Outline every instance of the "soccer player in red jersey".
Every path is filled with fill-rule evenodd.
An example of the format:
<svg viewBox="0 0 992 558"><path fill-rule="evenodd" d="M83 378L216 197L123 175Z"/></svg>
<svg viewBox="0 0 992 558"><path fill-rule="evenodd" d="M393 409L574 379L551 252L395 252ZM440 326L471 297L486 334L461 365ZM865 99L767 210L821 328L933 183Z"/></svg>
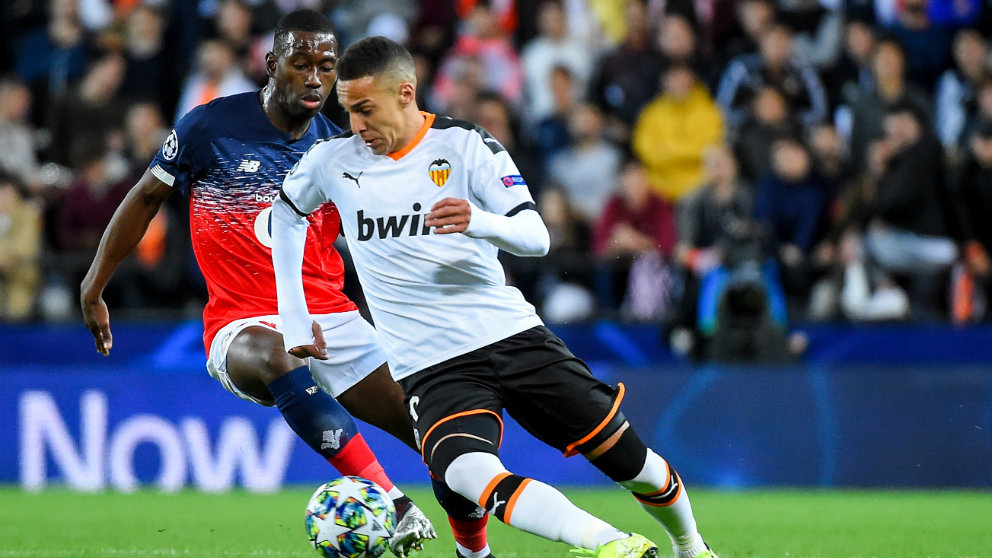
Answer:
<svg viewBox="0 0 992 558"><path fill-rule="evenodd" d="M360 316L356 305L342 293L344 264L332 244L340 229L340 218L333 204L324 205L310 220L312 238L301 274L315 319L312 330L328 360L305 361L284 351L271 255L270 209L286 174L315 142L342 131L319 112L336 78L337 42L331 23L317 11L297 10L282 17L275 32L273 50L265 57L269 80L262 90L220 98L194 109L180 119L147 170L120 205L103 236L95 258L80 288L83 316L101 354L108 355L112 345L108 309L101 294L120 262L135 248L162 203L177 190L189 198L193 249L210 295L203 313L208 372L234 394L263 405L276 405L295 432L342 473L371 479L387 490L397 504L398 526L390 548L401 557L436 535L430 521L390 480L359 432L351 415L383 429L416 449L411 420L403 404L403 392L391 376L374 328ZM453 524L472 536L484 538L485 518L475 505L450 493L444 500ZM440 495L446 491L442 484L434 484Z"/></svg>

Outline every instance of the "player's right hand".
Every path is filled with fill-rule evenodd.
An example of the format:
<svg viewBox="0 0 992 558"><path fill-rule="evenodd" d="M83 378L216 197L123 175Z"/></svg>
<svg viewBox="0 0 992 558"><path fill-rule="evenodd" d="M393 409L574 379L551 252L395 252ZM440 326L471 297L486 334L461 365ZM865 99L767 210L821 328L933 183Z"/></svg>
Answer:
<svg viewBox="0 0 992 558"><path fill-rule="evenodd" d="M328 360L326 342L323 335L321 326L315 321L312 324L312 330L314 338L314 343L309 345L302 345L291 348L288 352L298 358L305 359L311 357L321 360Z"/></svg>
<svg viewBox="0 0 992 558"><path fill-rule="evenodd" d="M113 344L109 323L109 311L104 300L100 297L88 301L85 297L81 299L81 304L84 322L86 326L94 337L97 351L104 356L108 356Z"/></svg>

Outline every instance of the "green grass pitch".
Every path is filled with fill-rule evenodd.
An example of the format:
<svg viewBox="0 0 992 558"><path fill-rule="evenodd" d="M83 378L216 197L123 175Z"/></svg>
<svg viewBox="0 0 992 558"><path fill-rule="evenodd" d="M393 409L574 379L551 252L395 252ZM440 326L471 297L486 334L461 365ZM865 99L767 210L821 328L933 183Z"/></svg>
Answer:
<svg viewBox="0 0 992 558"><path fill-rule="evenodd" d="M154 492L83 494L57 489L28 494L14 487L0 487L0 557L50 557L247 556L316 558L317 554L308 546L303 529L303 511L312 488L292 488L271 494L183 492L169 495ZM732 491L692 490L691 495L701 532L721 557L888 557L992 557L992 493L977 491L852 491L762 490ZM672 555L665 533L622 490L600 489L564 489L577 504L625 530L639 531L657 541L664 557ZM493 520L489 526L491 547L499 558L532 557L571 557L567 546L516 531ZM453 544L445 517L426 488L409 491L435 523L441 536L416 555L425 558L454 556Z"/></svg>

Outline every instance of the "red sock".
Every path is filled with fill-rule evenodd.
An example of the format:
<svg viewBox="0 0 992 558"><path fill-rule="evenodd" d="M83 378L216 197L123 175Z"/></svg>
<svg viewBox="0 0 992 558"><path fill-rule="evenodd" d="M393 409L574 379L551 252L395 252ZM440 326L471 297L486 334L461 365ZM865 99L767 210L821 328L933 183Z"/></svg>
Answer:
<svg viewBox="0 0 992 558"><path fill-rule="evenodd" d="M360 433L351 438L347 444L334 456L328 460L342 475L357 476L371 480L388 492L392 490L394 486L375 456Z"/></svg>
<svg viewBox="0 0 992 558"><path fill-rule="evenodd" d="M462 546L476 553L486 547L487 543L486 525L488 520L488 514L484 514L480 519L466 520L457 520L449 516L449 521L455 541Z"/></svg>

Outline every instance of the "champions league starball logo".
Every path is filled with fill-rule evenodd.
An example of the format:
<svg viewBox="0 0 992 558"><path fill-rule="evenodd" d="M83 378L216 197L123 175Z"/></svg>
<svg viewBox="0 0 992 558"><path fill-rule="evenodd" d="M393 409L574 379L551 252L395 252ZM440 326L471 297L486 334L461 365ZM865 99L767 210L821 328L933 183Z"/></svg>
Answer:
<svg viewBox="0 0 992 558"><path fill-rule="evenodd" d="M175 158L178 152L178 138L175 130L173 129L162 145L162 155L167 160L171 160Z"/></svg>

